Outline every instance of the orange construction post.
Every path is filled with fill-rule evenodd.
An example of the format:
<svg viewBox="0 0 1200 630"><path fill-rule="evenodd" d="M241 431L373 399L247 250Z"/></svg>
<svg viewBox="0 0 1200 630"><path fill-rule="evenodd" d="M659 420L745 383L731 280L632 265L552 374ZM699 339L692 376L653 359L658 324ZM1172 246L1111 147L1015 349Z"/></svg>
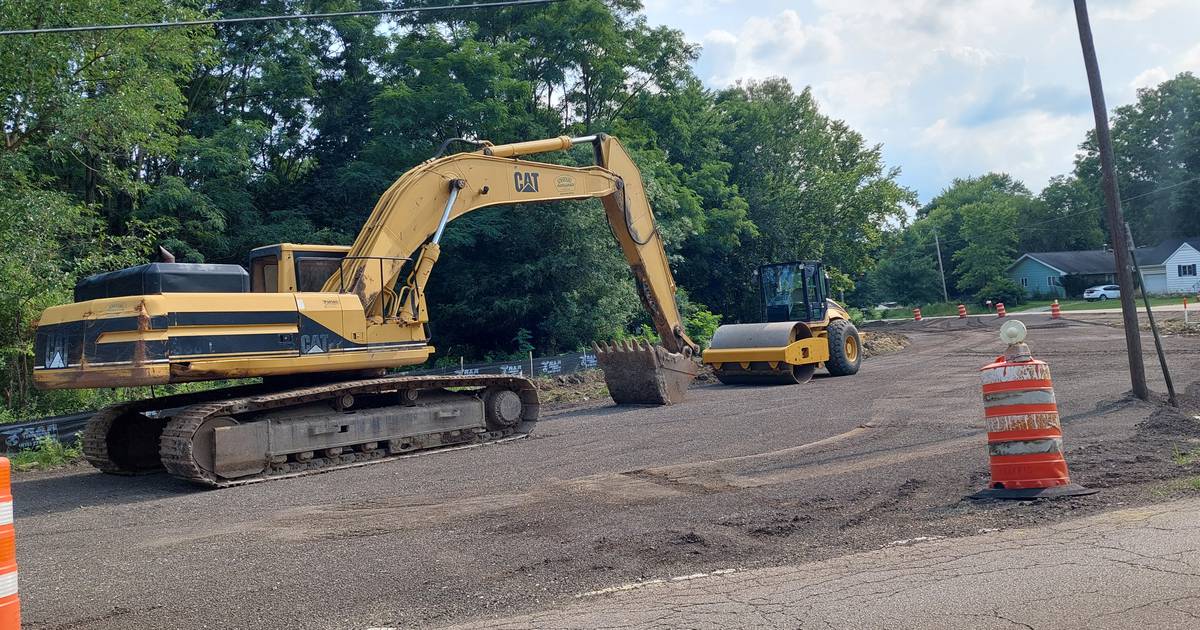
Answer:
<svg viewBox="0 0 1200 630"><path fill-rule="evenodd" d="M1051 319L1059 319L1061 316L1061 312L1059 303L1057 299L1055 299L1051 306Z"/></svg>
<svg viewBox="0 0 1200 630"><path fill-rule="evenodd" d="M960 304L957 306L958 310L958 318L967 318L967 310L964 304Z"/></svg>
<svg viewBox="0 0 1200 630"><path fill-rule="evenodd" d="M920 308L914 308L913 311L913 316L915 321L920 321L922 320L922 316Z"/></svg>
<svg viewBox="0 0 1200 630"><path fill-rule="evenodd" d="M11 487L11 465L7 458L0 457L0 630L20 630L20 607L18 593L18 575L15 552L15 536Z"/></svg>
<svg viewBox="0 0 1200 630"><path fill-rule="evenodd" d="M1091 494L1097 491L1071 483L1063 452L1062 431L1048 363L1032 358L1029 348L1024 342L1025 328L1018 320L1006 323L1001 331L1001 336L1011 342L1004 355L981 369L982 390L988 436L991 477L988 489L975 494L976 498L1017 499ZM1016 340L1004 336L1018 330Z"/></svg>
<svg viewBox="0 0 1200 630"><path fill-rule="evenodd" d="M996 308L997 316L1001 318L1006 317L1006 310L1004 304L1000 302L996 304Z"/></svg>

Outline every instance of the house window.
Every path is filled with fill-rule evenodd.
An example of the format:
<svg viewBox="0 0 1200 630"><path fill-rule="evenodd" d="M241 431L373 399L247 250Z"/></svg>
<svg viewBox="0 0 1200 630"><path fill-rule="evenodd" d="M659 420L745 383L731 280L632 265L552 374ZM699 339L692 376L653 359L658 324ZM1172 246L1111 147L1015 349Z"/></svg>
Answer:
<svg viewBox="0 0 1200 630"><path fill-rule="evenodd" d="M1189 264L1187 265L1178 265L1177 272L1178 270L1178 276L1182 277L1187 276L1197 276L1197 264Z"/></svg>
<svg viewBox="0 0 1200 630"><path fill-rule="evenodd" d="M1047 276L1047 286L1052 287L1059 286L1058 281L1058 276Z"/></svg>
<svg viewBox="0 0 1200 630"><path fill-rule="evenodd" d="M1021 286L1025 288L1029 287L1028 286L1028 278L1026 277L1022 277L1021 280Z"/></svg>

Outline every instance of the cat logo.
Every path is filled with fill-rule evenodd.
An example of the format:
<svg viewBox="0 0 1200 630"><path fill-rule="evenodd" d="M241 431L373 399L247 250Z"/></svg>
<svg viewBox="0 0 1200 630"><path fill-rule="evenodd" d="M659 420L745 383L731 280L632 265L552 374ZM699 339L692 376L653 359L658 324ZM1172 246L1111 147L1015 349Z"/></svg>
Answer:
<svg viewBox="0 0 1200 630"><path fill-rule="evenodd" d="M327 334L315 334L313 335L301 335L301 342L300 346L302 353L307 354L322 353L326 352L330 347L330 336Z"/></svg>
<svg viewBox="0 0 1200 630"><path fill-rule="evenodd" d="M540 173L534 172L526 172L516 171L514 174L514 184L516 192L522 192L535 193L539 191L538 178Z"/></svg>
<svg viewBox="0 0 1200 630"><path fill-rule="evenodd" d="M66 341L64 335L52 335L47 339L44 367L50 369L59 369L67 367L65 359L65 351Z"/></svg>

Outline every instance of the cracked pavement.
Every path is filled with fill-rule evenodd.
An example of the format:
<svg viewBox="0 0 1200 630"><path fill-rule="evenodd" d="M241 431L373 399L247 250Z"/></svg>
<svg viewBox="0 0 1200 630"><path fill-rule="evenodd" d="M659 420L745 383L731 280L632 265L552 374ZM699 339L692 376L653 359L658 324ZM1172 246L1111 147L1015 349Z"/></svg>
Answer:
<svg viewBox="0 0 1200 630"><path fill-rule="evenodd" d="M871 571L842 582L831 571L875 552L890 557L922 556L988 529L1011 545L1038 545L1050 560L1014 581L981 549L972 580L994 580L1004 586L986 605L970 602L946 625L975 626L1023 621L1002 593L1015 592L1038 571L1071 571L1045 537L1008 540L1013 531L1198 496L1184 478L1200 475L1200 462L1177 463L1178 453L1200 448L1200 421L1128 398L1122 332L1098 320L1051 323L1045 315L1026 317L1034 355L1051 363L1073 481L1102 490L1094 496L1033 503L975 502L966 498L986 484L988 473L978 369L1000 352L996 319L944 320L887 327L909 334L913 344L902 352L867 359L859 375L780 387L698 386L681 406L618 409L605 401L549 411L529 440L217 491L202 491L163 475L115 478L83 467L50 473L16 475L13 486L24 630L89 630L289 627L299 629L413 628L507 619L582 604L575 595L635 583L707 574L736 569L723 577L686 580L685 587L713 588L800 565L827 571L791 604L683 603L681 609L699 617L743 605L746 626L788 624L818 600L852 616L865 604L920 607L912 594L926 592L930 606L966 600L952 560L929 556L923 568L903 580ZM1196 569L1181 547L1176 558L1124 543L1103 555L1153 567L1136 573L1163 597L1183 597L1161 585ZM1191 404L1200 399L1200 338L1170 337L1166 341L1177 386ZM643 593L636 589L586 601L599 606ZM1108 581L1079 591L1095 590L1130 590L1139 584ZM673 625L666 610L640 617L646 625ZM1151 614L1142 599L1128 599L1126 616ZM1162 391L1161 375L1148 368L1152 388ZM1181 598L1170 606L1190 612L1190 601Z"/></svg>
<svg viewBox="0 0 1200 630"><path fill-rule="evenodd" d="M1148 507L1121 510L1046 526L893 547L813 563L748 570L681 581L668 581L613 593L581 596L566 606L537 613L452 626L453 630L490 629L711 628L978 628L1085 628L1091 630L1142 628L1193 628L1200 625L1200 500L1191 499Z"/></svg>

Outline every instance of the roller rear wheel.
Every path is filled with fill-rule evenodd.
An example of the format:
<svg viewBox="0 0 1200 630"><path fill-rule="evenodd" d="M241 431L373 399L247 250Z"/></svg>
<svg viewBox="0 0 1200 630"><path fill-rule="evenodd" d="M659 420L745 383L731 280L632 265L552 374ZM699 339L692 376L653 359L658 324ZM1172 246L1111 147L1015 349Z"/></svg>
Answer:
<svg viewBox="0 0 1200 630"><path fill-rule="evenodd" d="M829 373L834 376L852 375L857 373L861 364L862 352L861 338L855 326L850 321L838 319L831 322L827 329L827 336L829 344L830 357L826 364Z"/></svg>

